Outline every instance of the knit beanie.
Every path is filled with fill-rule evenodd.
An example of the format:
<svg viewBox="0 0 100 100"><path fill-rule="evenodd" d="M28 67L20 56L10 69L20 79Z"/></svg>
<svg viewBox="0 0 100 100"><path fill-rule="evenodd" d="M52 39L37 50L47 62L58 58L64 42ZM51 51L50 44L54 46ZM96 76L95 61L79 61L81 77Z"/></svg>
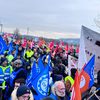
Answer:
<svg viewBox="0 0 100 100"><path fill-rule="evenodd" d="M31 94L30 93L30 89L25 85L23 85L19 87L17 91L16 96L19 97L27 93Z"/></svg>
<svg viewBox="0 0 100 100"><path fill-rule="evenodd" d="M71 87L74 83L74 81L72 77L71 76L67 76L66 78L65 76L65 83L68 79L70 81L71 85Z"/></svg>
<svg viewBox="0 0 100 100"><path fill-rule="evenodd" d="M62 75L54 74L53 79L54 82L59 81L60 81L64 78L63 77Z"/></svg>
<svg viewBox="0 0 100 100"><path fill-rule="evenodd" d="M1 64L5 61L9 62L8 61L7 58L3 58L3 56L0 60L0 64Z"/></svg>

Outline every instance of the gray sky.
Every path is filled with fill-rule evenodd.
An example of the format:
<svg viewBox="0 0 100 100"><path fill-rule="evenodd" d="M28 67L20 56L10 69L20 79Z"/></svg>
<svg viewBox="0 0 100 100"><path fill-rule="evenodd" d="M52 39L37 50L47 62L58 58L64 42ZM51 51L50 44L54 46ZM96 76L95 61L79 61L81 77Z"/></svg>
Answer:
<svg viewBox="0 0 100 100"><path fill-rule="evenodd" d="M9 28L16 28L16 27L20 28L25 29L28 27L29 27L31 31L39 31L56 32L75 33L80 33L81 25L87 25L85 26L95 27L94 21L93 21L95 17L99 14L100 14L100 0L0 0L0 20L4 25L4 27Z"/></svg>

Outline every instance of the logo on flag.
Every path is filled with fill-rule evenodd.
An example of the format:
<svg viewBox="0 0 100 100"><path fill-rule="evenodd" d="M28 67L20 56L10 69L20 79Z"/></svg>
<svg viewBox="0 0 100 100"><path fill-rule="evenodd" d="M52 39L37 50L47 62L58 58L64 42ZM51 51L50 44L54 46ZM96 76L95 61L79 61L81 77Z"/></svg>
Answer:
<svg viewBox="0 0 100 100"><path fill-rule="evenodd" d="M47 95L47 91L48 81L48 75L44 75L40 77L37 83L37 88L40 93L45 96Z"/></svg>
<svg viewBox="0 0 100 100"><path fill-rule="evenodd" d="M88 74L84 71L79 75L81 76L80 79L80 86L81 92L84 92L87 88L88 90L89 85L88 87L90 80L90 78Z"/></svg>

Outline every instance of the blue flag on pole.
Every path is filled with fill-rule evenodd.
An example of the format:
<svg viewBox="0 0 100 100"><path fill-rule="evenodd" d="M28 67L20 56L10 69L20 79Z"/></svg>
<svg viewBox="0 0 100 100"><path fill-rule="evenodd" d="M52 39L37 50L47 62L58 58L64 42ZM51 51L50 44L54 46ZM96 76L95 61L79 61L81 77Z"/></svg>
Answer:
<svg viewBox="0 0 100 100"><path fill-rule="evenodd" d="M32 88L30 87L34 87L34 88L36 91L38 95L36 96L35 97L36 100L39 100L44 97L48 95L49 83L49 66L47 63L44 67L43 61L42 63L40 59L38 64L40 64L43 66L38 70L37 67L36 62L33 63L33 65L31 73L27 79L26 85L27 83L28 87ZM37 65L39 66L41 65Z"/></svg>
<svg viewBox="0 0 100 100"><path fill-rule="evenodd" d="M12 40L9 44L8 48L9 52L8 50L8 55L11 54L12 50L13 52L13 42Z"/></svg>
<svg viewBox="0 0 100 100"><path fill-rule="evenodd" d="M90 76L89 88L90 87L94 84L94 67L95 59L95 55L94 55L87 64L84 68L83 70Z"/></svg>
<svg viewBox="0 0 100 100"><path fill-rule="evenodd" d="M48 95L49 85L49 66L48 65L44 67L46 68L32 81L32 85L35 89L38 94L39 99L41 99Z"/></svg>
<svg viewBox="0 0 100 100"><path fill-rule="evenodd" d="M40 72L44 70L44 67L45 69L41 56L38 60L38 67L40 70Z"/></svg>
<svg viewBox="0 0 100 100"><path fill-rule="evenodd" d="M40 59L39 57L38 62L34 61L32 67L30 74L27 78L26 83L29 87L33 87L32 86L31 82L30 84L31 80L35 80L33 79L35 78L43 71L45 67L44 67L41 57Z"/></svg>
<svg viewBox="0 0 100 100"><path fill-rule="evenodd" d="M50 53L48 56L48 60L49 70L52 71L52 69L51 58Z"/></svg>
<svg viewBox="0 0 100 100"><path fill-rule="evenodd" d="M6 43L0 35L0 54L1 54L5 53L3 52L7 50L7 46Z"/></svg>
<svg viewBox="0 0 100 100"><path fill-rule="evenodd" d="M18 47L20 46L16 45L16 51L14 56L16 59L18 52Z"/></svg>
<svg viewBox="0 0 100 100"><path fill-rule="evenodd" d="M93 87L94 81L94 70L95 58L95 54L89 61L84 68L83 68L81 73L80 74L80 88L82 93L86 91L87 89L91 88L92 85Z"/></svg>
<svg viewBox="0 0 100 100"><path fill-rule="evenodd" d="M35 80L33 79L35 78L39 75L40 71L40 69L37 63L35 62L37 61L34 61L32 67L30 74L27 78L26 83L31 89L32 85L31 82L30 84L31 80Z"/></svg>

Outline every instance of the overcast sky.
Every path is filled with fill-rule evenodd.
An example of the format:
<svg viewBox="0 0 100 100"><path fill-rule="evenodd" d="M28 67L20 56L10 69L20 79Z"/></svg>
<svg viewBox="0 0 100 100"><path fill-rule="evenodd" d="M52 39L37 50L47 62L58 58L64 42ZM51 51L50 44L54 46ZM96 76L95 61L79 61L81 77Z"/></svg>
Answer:
<svg viewBox="0 0 100 100"><path fill-rule="evenodd" d="M100 0L0 0L0 22L3 24L4 28L19 28L26 29L28 26L31 31L39 31L56 32L74 33L80 33L81 25L87 25L85 26L95 27L94 20L95 17L99 14L100 14Z"/></svg>

